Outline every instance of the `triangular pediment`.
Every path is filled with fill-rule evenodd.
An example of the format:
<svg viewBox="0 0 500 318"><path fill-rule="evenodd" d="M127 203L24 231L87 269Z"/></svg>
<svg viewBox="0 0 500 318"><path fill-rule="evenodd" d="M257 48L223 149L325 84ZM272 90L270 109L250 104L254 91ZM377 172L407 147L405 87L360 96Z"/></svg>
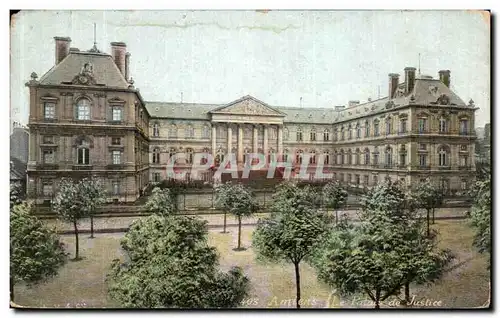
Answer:
<svg viewBox="0 0 500 318"><path fill-rule="evenodd" d="M286 115L263 102L251 96L246 96L244 97L225 105L212 110L210 113L215 114L227 114L250 115L280 116L283 117Z"/></svg>

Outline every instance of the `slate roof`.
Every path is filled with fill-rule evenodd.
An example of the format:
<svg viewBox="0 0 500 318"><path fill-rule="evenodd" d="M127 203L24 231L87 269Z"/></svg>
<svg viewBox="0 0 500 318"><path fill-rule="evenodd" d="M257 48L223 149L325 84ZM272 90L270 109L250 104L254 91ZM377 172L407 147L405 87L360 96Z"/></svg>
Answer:
<svg viewBox="0 0 500 318"><path fill-rule="evenodd" d="M18 159L14 157L10 157L10 180L23 180L26 178L27 164L24 163Z"/></svg>
<svg viewBox="0 0 500 318"><path fill-rule="evenodd" d="M388 96L379 99L354 106L348 107L342 110L337 110L333 107L329 108L307 108L280 106L272 106L272 108L285 114L284 123L306 123L329 124L353 119L371 114L378 113L386 109L386 104L389 100ZM392 101L395 106L402 105L408 105L413 95L415 105L433 105L441 94L446 94L450 99L450 104L463 107L468 106L458 96L439 80L430 78L422 75L421 77L416 79L414 89L410 94L393 98ZM230 104L207 104L183 103L146 102L146 107L151 116L157 118L184 119L192 119L209 120L209 112ZM405 83L399 83L398 88L404 88Z"/></svg>
<svg viewBox="0 0 500 318"><path fill-rule="evenodd" d="M75 76L79 74L84 64L90 62L93 66L93 75L97 84L103 84L106 86L126 89L129 85L123 76L110 55L104 53L71 51L61 62L54 66L40 78L40 84L45 85L59 85L63 82L71 82Z"/></svg>

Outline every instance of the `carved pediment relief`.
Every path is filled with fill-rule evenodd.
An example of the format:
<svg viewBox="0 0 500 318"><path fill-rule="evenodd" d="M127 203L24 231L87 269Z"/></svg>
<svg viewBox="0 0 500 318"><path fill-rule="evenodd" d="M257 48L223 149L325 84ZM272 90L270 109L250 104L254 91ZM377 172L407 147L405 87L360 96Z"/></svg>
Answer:
<svg viewBox="0 0 500 318"><path fill-rule="evenodd" d="M431 102L430 104L446 105L450 105L450 98L449 96L445 94L441 94L437 99L436 102Z"/></svg>
<svg viewBox="0 0 500 318"><path fill-rule="evenodd" d="M212 113L238 114L251 115L260 115L281 116L285 115L275 110L261 102L249 97L235 102L226 106L212 111Z"/></svg>

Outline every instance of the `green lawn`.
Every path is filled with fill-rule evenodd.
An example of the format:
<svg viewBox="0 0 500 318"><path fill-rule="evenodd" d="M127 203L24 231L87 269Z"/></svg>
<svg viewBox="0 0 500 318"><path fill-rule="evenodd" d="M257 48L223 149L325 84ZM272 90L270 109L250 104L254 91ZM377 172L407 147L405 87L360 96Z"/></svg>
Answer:
<svg viewBox="0 0 500 318"><path fill-rule="evenodd" d="M77 262L68 262L60 271L58 276L40 285L30 288L20 285L15 288L15 302L21 306L38 307L117 307L115 303L108 299L104 280L111 261L121 255L119 244L122 234L98 234L95 239L89 239L87 233L81 236L81 255L85 258ZM441 301L442 307L478 307L484 305L488 299L489 273L486 269L486 257L475 253L471 246L472 232L464 221L438 221L435 226L441 231L440 244L453 250L457 256L456 267L445 275L442 281L426 287L412 287L411 294L418 300ZM220 264L225 270L234 265L241 266L250 278L252 285L251 295L245 301L245 307L294 307L295 283L293 267L289 264L265 264L257 262L251 246L251 237L254 227L243 227L242 241L247 250L238 252L232 250L237 245L237 228L228 228L229 234L222 234L220 229L210 231L209 244L217 247L221 255ZM317 281L315 271L304 263L301 268L302 293L303 307L325 307L331 288ZM342 298L342 305L347 307L360 306L364 300L361 295L356 302ZM63 240L67 245L68 250L73 256L74 250L74 236L64 236Z"/></svg>

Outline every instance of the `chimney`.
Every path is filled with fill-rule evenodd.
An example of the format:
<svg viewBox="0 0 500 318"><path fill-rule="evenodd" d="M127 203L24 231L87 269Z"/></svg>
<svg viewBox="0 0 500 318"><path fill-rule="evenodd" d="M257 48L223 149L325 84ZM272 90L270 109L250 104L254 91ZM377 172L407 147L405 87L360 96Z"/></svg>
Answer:
<svg viewBox="0 0 500 318"><path fill-rule="evenodd" d="M448 87L450 87L450 70L441 70L437 73L439 73L439 77L440 81Z"/></svg>
<svg viewBox="0 0 500 318"><path fill-rule="evenodd" d="M128 51L125 56L125 79L128 81L130 74L129 70L130 62L130 55L131 55Z"/></svg>
<svg viewBox="0 0 500 318"><path fill-rule="evenodd" d="M408 94L412 92L415 84L416 68L414 67L405 67L404 72L405 70L405 93Z"/></svg>
<svg viewBox="0 0 500 318"><path fill-rule="evenodd" d="M360 101L358 100L352 100L348 102L348 106L349 108L354 106L359 105Z"/></svg>
<svg viewBox="0 0 500 318"><path fill-rule="evenodd" d="M67 37L54 37L55 43L55 63L56 65L62 61L69 53L70 49L71 38Z"/></svg>
<svg viewBox="0 0 500 318"><path fill-rule="evenodd" d="M389 94L389 99L392 99L396 91L399 84L399 74L394 73L390 73L389 76L389 91L388 96Z"/></svg>
<svg viewBox="0 0 500 318"><path fill-rule="evenodd" d="M122 42L111 42L112 57L115 63L122 74L124 77L126 74L126 44Z"/></svg>

